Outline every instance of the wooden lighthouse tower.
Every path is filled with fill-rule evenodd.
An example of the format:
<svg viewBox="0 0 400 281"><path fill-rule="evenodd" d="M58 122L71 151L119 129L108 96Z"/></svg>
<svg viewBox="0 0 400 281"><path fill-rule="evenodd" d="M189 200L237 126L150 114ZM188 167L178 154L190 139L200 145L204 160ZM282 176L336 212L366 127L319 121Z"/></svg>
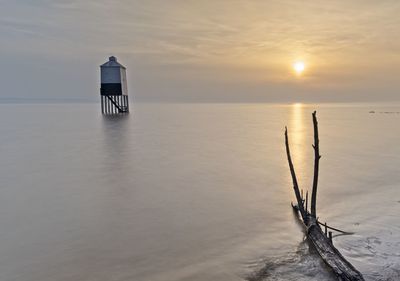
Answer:
<svg viewBox="0 0 400 281"><path fill-rule="evenodd" d="M101 78L101 87L100 89L102 114L124 114L129 112L129 105L127 89L126 70L124 66L117 62L116 56L111 56L108 61L100 66Z"/></svg>

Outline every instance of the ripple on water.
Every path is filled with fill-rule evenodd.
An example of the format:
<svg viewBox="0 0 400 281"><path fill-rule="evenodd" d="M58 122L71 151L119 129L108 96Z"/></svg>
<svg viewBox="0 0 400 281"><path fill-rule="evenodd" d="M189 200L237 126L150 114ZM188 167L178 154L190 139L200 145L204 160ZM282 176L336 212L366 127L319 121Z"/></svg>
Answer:
<svg viewBox="0 0 400 281"><path fill-rule="evenodd" d="M372 235L365 237L360 236L359 239L355 239L351 241L351 245L347 243L343 243L342 249L343 254L348 257L357 261L357 264L354 264L363 274L366 280L389 281L400 280L400 254L398 250L400 247L400 241L391 237L390 232L382 231L376 235Z"/></svg>
<svg viewBox="0 0 400 281"><path fill-rule="evenodd" d="M312 248L310 249L307 241L303 241L294 251L287 252L280 256L268 257L263 258L257 261L251 261L246 266L253 272L244 278L249 281L302 280L306 281L319 280L337 280L328 267L323 262L316 252ZM349 258L353 265L363 273L365 280L384 281L394 281L400 280L400 254L395 250L400 248L400 241L392 242L390 239L380 238L374 235L365 237L360 236L356 239L351 239L351 245L347 243L341 243L340 249L345 256Z"/></svg>
<svg viewBox="0 0 400 281"><path fill-rule="evenodd" d="M252 262L246 266L252 269L253 273L249 274L245 279L249 281L265 281L284 280L289 281L293 280L300 281L324 280L331 281L336 280L334 276L321 260L317 254L310 250L306 241L303 241L298 247L298 248L291 252L286 252L284 255L264 258L257 262Z"/></svg>

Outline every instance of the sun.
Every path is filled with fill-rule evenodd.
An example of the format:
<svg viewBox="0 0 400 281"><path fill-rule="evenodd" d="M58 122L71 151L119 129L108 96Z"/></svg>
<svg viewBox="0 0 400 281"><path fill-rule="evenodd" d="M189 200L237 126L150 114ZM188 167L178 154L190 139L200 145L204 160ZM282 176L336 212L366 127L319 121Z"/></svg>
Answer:
<svg viewBox="0 0 400 281"><path fill-rule="evenodd" d="M293 66L294 71L298 74L302 74L302 73L305 69L305 63L302 61L298 61L294 63Z"/></svg>

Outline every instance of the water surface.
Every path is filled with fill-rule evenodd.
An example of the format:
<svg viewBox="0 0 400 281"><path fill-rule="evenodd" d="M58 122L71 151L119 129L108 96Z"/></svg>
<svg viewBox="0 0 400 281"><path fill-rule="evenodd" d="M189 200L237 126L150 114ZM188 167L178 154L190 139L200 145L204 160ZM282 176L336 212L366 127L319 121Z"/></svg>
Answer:
<svg viewBox="0 0 400 281"><path fill-rule="evenodd" d="M311 112L317 108L320 127L321 168L317 210L321 221L357 234L333 238L335 245L369 280L400 280L400 191L400 113L400 107L379 105L307 105L227 104L135 104L130 115L119 117L101 116L99 104L0 104L0 155L0 280L82 281L163 280L335 280L316 254L309 250L301 226L297 223L289 204L294 199L284 148L283 128L288 125L293 157L301 188L305 190L311 188L313 161Z"/></svg>

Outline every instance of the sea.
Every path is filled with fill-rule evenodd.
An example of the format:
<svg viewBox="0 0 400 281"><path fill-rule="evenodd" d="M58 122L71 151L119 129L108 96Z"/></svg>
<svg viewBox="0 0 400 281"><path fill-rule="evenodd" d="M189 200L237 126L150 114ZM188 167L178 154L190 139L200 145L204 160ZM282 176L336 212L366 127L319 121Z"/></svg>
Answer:
<svg viewBox="0 0 400 281"><path fill-rule="evenodd" d="M212 280L227 281L302 280L307 281L336 280L307 241L303 227L290 206L295 199L284 146L284 127L288 127L292 155L300 187L305 193L311 189L313 173L313 141L312 112L316 109L319 124L321 161L317 203L317 215L320 221L354 234L341 236L334 232L333 244L369 280L400 280L400 106L396 104L282 104L253 103L133 103L130 114L118 116L103 116L97 103L19 103L0 103L0 281L195 281Z"/></svg>

